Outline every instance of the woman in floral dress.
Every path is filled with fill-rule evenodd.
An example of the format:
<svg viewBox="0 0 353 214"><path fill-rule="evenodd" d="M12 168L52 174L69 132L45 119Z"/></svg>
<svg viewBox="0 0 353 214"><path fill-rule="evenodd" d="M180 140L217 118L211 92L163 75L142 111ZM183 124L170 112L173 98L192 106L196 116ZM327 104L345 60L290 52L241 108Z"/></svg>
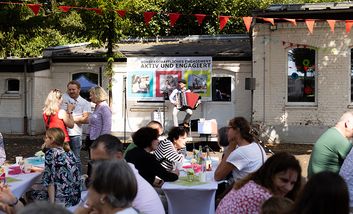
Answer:
<svg viewBox="0 0 353 214"><path fill-rule="evenodd" d="M45 167L44 172L42 178L42 182L43 190L36 190L32 192L32 199L37 200L48 200L52 203L64 203L66 207L74 206L79 203L81 194L80 177L80 172L76 164L76 159L74 155L71 151L66 152L63 148L64 141L65 135L63 131L59 128L50 128L46 131L45 140L45 145L48 149L45 153Z"/></svg>
<svg viewBox="0 0 353 214"><path fill-rule="evenodd" d="M258 170L239 181L235 183L233 188L222 200L218 206L216 212L218 214L238 214L249 213L253 214L260 213L261 204L272 196L286 197L292 200L294 200L301 186L301 168L298 160L293 155L283 152L277 153L269 158Z"/></svg>

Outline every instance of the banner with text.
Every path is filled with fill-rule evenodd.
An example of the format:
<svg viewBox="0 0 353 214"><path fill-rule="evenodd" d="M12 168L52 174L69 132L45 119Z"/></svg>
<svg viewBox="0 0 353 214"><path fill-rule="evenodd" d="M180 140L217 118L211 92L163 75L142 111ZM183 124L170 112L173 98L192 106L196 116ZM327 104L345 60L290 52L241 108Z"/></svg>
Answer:
<svg viewBox="0 0 353 214"><path fill-rule="evenodd" d="M143 58L128 58L127 61L128 70L127 79L127 89L128 99L135 99L158 100L163 98L163 94L168 93L168 96L178 85L178 80L183 79L187 80L187 87L192 91L199 94L203 97L210 97L212 62L212 57L165 57L161 58L157 57L149 57Z"/></svg>

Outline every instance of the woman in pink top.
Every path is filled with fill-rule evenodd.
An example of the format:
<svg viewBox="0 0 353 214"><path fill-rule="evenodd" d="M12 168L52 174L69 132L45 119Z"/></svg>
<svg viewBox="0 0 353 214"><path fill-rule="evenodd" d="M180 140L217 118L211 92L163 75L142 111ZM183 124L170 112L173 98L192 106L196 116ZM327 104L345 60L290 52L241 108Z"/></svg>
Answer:
<svg viewBox="0 0 353 214"><path fill-rule="evenodd" d="M301 168L298 160L293 155L283 152L271 156L256 172L249 175L235 184L233 188L221 201L217 208L216 213L218 214L255 213L259 213L262 203L274 195L277 196L287 197L290 199L294 200L298 192L301 185Z"/></svg>

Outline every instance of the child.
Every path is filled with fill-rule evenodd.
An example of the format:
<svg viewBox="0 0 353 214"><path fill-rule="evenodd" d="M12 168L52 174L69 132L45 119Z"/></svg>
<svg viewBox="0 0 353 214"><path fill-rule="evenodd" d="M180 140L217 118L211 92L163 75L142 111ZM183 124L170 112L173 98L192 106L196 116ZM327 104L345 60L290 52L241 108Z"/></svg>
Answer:
<svg viewBox="0 0 353 214"><path fill-rule="evenodd" d="M71 151L66 151L63 149L65 136L64 132L59 128L49 128L46 133L44 140L45 147L47 150L45 153L45 167L42 178L42 182L43 190L33 190L30 198L37 200L48 200L52 203L64 203L66 207L74 206L79 203L81 194L80 183L80 174L78 166L76 164L76 159L74 155Z"/></svg>
<svg viewBox="0 0 353 214"><path fill-rule="evenodd" d="M284 213L293 205L293 201L287 198L279 196L273 196L267 200L262 204L261 209L261 214L277 214Z"/></svg>

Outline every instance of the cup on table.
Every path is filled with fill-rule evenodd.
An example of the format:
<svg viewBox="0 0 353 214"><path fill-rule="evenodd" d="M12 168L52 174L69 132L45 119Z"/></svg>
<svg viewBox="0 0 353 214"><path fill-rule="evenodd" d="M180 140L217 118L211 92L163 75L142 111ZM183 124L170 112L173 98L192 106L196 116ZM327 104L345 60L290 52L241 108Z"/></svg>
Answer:
<svg viewBox="0 0 353 214"><path fill-rule="evenodd" d="M26 158L24 161L23 172L26 173L30 173L31 171L32 165L28 163L28 161Z"/></svg>
<svg viewBox="0 0 353 214"><path fill-rule="evenodd" d="M174 162L173 163L173 170L177 169L180 170L182 169L183 163L176 161Z"/></svg>
<svg viewBox="0 0 353 214"><path fill-rule="evenodd" d="M206 173L204 172L200 172L199 175L199 181L202 182L206 182L207 181L206 177Z"/></svg>
<svg viewBox="0 0 353 214"><path fill-rule="evenodd" d="M20 165L20 162L23 161L23 157L21 156L16 156L15 161L16 159L16 164Z"/></svg>

